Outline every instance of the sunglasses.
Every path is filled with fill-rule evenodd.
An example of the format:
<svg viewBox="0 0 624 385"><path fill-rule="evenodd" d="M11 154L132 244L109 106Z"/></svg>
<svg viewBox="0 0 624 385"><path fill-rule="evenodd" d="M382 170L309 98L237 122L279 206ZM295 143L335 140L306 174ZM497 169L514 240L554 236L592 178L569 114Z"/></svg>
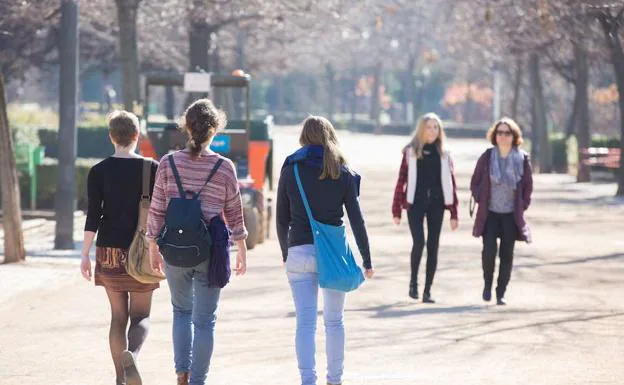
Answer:
<svg viewBox="0 0 624 385"><path fill-rule="evenodd" d="M509 137L513 135L511 131L506 131L508 130L502 131L498 131L497 129L496 135L499 136L504 136Z"/></svg>

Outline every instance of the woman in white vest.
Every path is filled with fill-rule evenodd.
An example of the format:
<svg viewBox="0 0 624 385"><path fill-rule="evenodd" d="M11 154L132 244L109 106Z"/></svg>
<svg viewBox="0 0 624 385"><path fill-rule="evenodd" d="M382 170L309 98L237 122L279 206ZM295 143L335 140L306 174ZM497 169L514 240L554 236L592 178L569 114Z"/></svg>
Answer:
<svg viewBox="0 0 624 385"><path fill-rule="evenodd" d="M435 113L428 113L421 118L410 143L404 150L392 206L394 224L400 224L402 209L406 210L413 243L411 254L411 276L409 294L413 299L418 299L418 271L425 243L424 228L424 219L427 218L427 256L426 277L423 295L423 303L435 303L431 295L431 288L437 266L439 241L445 209L451 212L451 229L455 230L458 226L457 208L458 204L452 158L445 147L446 138L441 120Z"/></svg>

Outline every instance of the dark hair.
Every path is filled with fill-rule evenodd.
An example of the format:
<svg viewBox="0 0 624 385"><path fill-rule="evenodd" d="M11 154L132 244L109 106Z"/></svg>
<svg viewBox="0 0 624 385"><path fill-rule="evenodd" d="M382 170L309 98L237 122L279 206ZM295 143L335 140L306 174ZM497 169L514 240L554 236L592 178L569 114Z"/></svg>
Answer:
<svg viewBox="0 0 624 385"><path fill-rule="evenodd" d="M488 131L487 138L493 146L497 146L496 136L498 127L504 124L508 126L513 136L513 146L520 146L524 141L522 136L522 132L518 124L512 119L507 117L503 117L492 125Z"/></svg>
<svg viewBox="0 0 624 385"><path fill-rule="evenodd" d="M225 127L227 120L225 113L215 107L212 101L208 99L199 99L193 103L186 109L181 126L188 135L188 142L187 146L190 151L192 156L198 156L202 150L202 146L211 139L219 129Z"/></svg>
<svg viewBox="0 0 624 385"><path fill-rule="evenodd" d="M116 144L123 147L128 147L136 140L139 133L139 121L135 114L121 110L117 110L110 113L107 117L108 127L110 136L114 142Z"/></svg>
<svg viewBox="0 0 624 385"><path fill-rule="evenodd" d="M340 149L335 129L329 120L323 117L317 116L310 116L304 122L299 141L302 146L311 145L320 145L324 147L323 169L319 179L323 179L330 178L335 180L340 178L341 167L347 164L346 160Z"/></svg>

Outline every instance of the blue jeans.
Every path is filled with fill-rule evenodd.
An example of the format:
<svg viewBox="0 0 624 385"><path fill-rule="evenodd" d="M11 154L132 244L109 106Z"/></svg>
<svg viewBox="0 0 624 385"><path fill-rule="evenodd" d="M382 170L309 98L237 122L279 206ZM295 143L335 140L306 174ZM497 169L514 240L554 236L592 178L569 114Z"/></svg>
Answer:
<svg viewBox="0 0 624 385"><path fill-rule="evenodd" d="M289 248L286 266L287 275L292 291L295 306L297 323L296 334L296 352L302 385L315 385L317 379L315 357L315 338L317 315L319 285L316 264L315 250L313 245L303 245ZM324 307L323 311L326 337L327 372L327 383L332 384L341 384L344 366L344 357L345 335L343 319L343 313L346 293L328 289L323 289Z"/></svg>
<svg viewBox="0 0 624 385"><path fill-rule="evenodd" d="M207 273L208 265L207 261L191 268L185 268L173 266L166 264L165 269L167 279L171 294L171 299L173 307L173 336L174 360L176 373L185 372L190 372L190 385L204 385L213 351L214 337L214 329L216 321L216 313L221 289L208 287Z"/></svg>

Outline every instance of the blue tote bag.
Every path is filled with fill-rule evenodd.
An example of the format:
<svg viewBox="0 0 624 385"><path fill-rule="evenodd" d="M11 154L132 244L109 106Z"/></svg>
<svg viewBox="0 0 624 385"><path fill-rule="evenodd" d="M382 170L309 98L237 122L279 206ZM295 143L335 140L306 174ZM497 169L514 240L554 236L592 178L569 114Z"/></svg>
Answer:
<svg viewBox="0 0 624 385"><path fill-rule="evenodd" d="M347 239L346 230L346 226L335 226L321 223L315 220L313 216L299 175L298 164L294 164L294 170L298 188L306 210L313 234L319 280L319 284L321 288L331 289L346 292L352 291L358 288L364 282L364 277L361 269L356 263Z"/></svg>

